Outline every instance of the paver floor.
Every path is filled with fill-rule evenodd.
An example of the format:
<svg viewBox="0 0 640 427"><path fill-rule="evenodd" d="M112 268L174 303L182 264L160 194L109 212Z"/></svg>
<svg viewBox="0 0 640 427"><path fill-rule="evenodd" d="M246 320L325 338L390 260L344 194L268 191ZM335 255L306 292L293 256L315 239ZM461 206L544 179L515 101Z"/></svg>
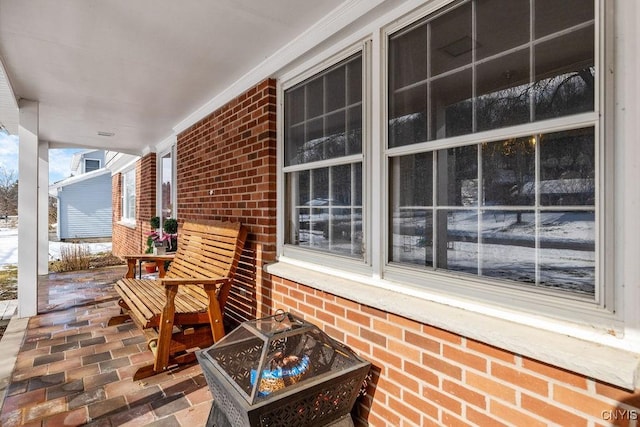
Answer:
<svg viewBox="0 0 640 427"><path fill-rule="evenodd" d="M142 333L133 323L107 327L108 318L118 314L117 297L112 285L126 271L121 267L80 272L51 274L39 284L39 314L29 319L27 329L22 342L0 414L0 425L4 427L21 426L143 426L201 426L205 423L213 401L200 367L196 364L135 382L131 378L138 368L152 362L152 353L148 350Z"/></svg>

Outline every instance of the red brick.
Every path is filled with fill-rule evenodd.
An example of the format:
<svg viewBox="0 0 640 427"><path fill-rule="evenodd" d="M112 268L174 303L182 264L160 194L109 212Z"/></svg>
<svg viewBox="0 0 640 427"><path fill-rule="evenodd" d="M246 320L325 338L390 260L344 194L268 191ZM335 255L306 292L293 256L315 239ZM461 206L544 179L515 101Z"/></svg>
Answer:
<svg viewBox="0 0 640 427"><path fill-rule="evenodd" d="M461 380L462 376L462 369L459 367L451 364L439 358L430 355L424 354L422 362L424 366L428 367L434 370L442 373L456 379Z"/></svg>
<svg viewBox="0 0 640 427"><path fill-rule="evenodd" d="M427 325L423 325L422 328L423 332L427 334L442 340L447 341L451 343L460 345L462 342L462 338L458 335L449 332L444 330Z"/></svg>
<svg viewBox="0 0 640 427"><path fill-rule="evenodd" d="M448 345L443 345L443 356L445 359L452 360L482 372L486 372L487 368L487 363L486 359L468 352L452 347Z"/></svg>
<svg viewBox="0 0 640 427"><path fill-rule="evenodd" d="M403 366L405 372L415 378L421 382L425 382L437 387L439 386L439 379L437 375L430 370L426 369L422 366L409 362L405 360Z"/></svg>
<svg viewBox="0 0 640 427"><path fill-rule="evenodd" d="M461 402L438 390L438 389L427 386L425 386L423 390L423 396L430 401L448 410L457 414L461 414L462 406Z"/></svg>
<svg viewBox="0 0 640 427"><path fill-rule="evenodd" d="M602 418L603 411L609 411L614 410L616 406L595 398L582 392L570 389L570 388L558 385L553 385L553 396L554 402L560 403L576 409L575 412L583 413L591 416L595 418Z"/></svg>
<svg viewBox="0 0 640 427"><path fill-rule="evenodd" d="M491 415L496 419L502 420L506 422L514 425L532 427L545 427L549 424L533 417L520 409L515 408L493 400L489 403Z"/></svg>
<svg viewBox="0 0 640 427"><path fill-rule="evenodd" d="M514 354L498 348L476 341L469 339L467 339L466 347L472 350L482 353L487 356L493 358L501 360L508 363L515 364L515 356Z"/></svg>
<svg viewBox="0 0 640 427"><path fill-rule="evenodd" d="M586 389L587 385L587 380L584 376L547 364L530 359L525 357L523 358L522 367L555 380L559 382L581 388Z"/></svg>
<svg viewBox="0 0 640 427"><path fill-rule="evenodd" d="M640 389L633 392L614 386L607 384L596 382L595 387L596 393L614 400L620 402L624 402L624 403L637 408L640 408Z"/></svg>
<svg viewBox="0 0 640 427"><path fill-rule="evenodd" d="M588 420L579 416L566 409L556 406L551 403L523 393L521 399L521 407L546 419L555 423L565 426L588 426Z"/></svg>
<svg viewBox="0 0 640 427"><path fill-rule="evenodd" d="M405 331L405 341L418 347L423 350L425 350L433 353L440 354L441 347L440 343L423 334L419 334L409 331Z"/></svg>
<svg viewBox="0 0 640 427"><path fill-rule="evenodd" d="M513 367L503 365L493 362L491 364L491 374L497 378L513 384L518 387L521 387L534 392L543 396L548 396L549 390L548 382L542 379L526 373Z"/></svg>
<svg viewBox="0 0 640 427"><path fill-rule="evenodd" d="M397 397L389 396L389 407L396 412L402 417L403 421L409 421L419 425L421 418L421 414L417 411L410 405L403 401L396 398Z"/></svg>
<svg viewBox="0 0 640 427"><path fill-rule="evenodd" d="M404 330L400 327L392 324L388 321L386 321L374 318L372 319L373 323L373 329L380 333L384 334L384 335L397 338L402 339L403 337Z"/></svg>
<svg viewBox="0 0 640 427"><path fill-rule="evenodd" d="M465 375L465 381L469 386L484 392L488 395L513 404L516 404L516 391L512 388L496 381L489 377L468 371Z"/></svg>
<svg viewBox="0 0 640 427"><path fill-rule="evenodd" d="M465 387L459 384L445 379L443 382L442 387L443 391L449 394L457 397L461 400L467 403L475 406L481 409L485 409L487 404L486 397L482 394Z"/></svg>

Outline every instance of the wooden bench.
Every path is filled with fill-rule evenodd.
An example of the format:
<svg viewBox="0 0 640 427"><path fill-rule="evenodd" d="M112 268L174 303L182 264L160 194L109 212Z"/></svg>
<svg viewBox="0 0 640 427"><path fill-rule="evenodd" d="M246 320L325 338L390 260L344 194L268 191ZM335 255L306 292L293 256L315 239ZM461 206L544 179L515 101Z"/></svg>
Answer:
<svg viewBox="0 0 640 427"><path fill-rule="evenodd" d="M136 257L127 257L129 268L128 276L115 283L115 289L121 297L119 304L123 310L123 314L112 318L108 325L120 324L131 319L146 332L149 348L154 354L154 364L139 369L132 379L137 380L165 371L174 365L195 361L194 349L208 347L225 335L222 315L247 234L246 230L240 223L222 222L185 222L180 229L177 253L173 256L163 256L143 255L137 258L158 260L162 264L167 260L172 260L168 270L160 269L160 278L154 280L134 278L132 264L135 268Z"/></svg>

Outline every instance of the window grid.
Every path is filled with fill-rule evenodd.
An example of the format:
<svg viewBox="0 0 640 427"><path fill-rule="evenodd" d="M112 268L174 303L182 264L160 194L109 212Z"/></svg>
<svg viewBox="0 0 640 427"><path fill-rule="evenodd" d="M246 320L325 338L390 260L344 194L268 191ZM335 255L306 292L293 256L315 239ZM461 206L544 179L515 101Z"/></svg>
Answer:
<svg viewBox="0 0 640 427"><path fill-rule="evenodd" d="M447 265L447 259L441 260L441 256L447 256L445 247L442 255L443 244L450 243L447 226L441 227L442 222L451 214L469 212L476 216L475 235L476 249L475 274L495 282L495 277L484 277L485 250L491 250L484 244L489 235L485 233L487 229L487 214L508 213L516 213L532 217L533 230L528 245L533 245L533 282L537 284L543 281L542 267L544 262L549 262L549 252L543 253L546 248L553 248L552 235L543 236L543 222L549 220L549 214L555 212L559 215L572 212L585 214L594 219L585 221L592 225L590 230L596 237L585 245L594 249L587 249L592 255L595 264L599 215L596 209L597 191L593 183L597 183L598 168L597 163L599 144L599 137L597 131L599 118L595 108L595 103L598 99L598 86L593 90L591 104L577 104L579 112L565 110L567 106L547 104L548 90L557 90L558 82L567 77L574 78L579 74L578 70L588 69L592 75L598 69L597 44L594 37L594 43L589 60L589 44L581 45L578 55L579 62L564 62L572 68L557 71L549 68L549 63L536 63L537 48L545 43L552 42L566 47L570 45L565 36L585 35L587 31L593 31L596 21L594 17L578 23L571 17L571 25L561 29L556 25L544 25L539 28L553 29L541 35L536 33L537 29L535 21L535 1L528 2L529 24L527 41L500 51L493 51L483 57L477 56L478 24L478 3L475 1L456 3L443 11L389 35L389 123L386 153L389 176L391 182L389 200L390 217L387 229L390 234L387 261L391 265L412 266L397 260L394 245L398 244L397 239L402 237L404 211L415 212L408 217L422 218L421 215L427 215L432 221L433 252L431 260L425 259L426 266L436 270ZM519 182L521 188L533 186L533 199L530 203L520 204L511 202L507 204L499 203L494 206L485 205L485 172L483 168L484 162L492 158L482 149L488 144L497 143L502 139L515 138L508 135L521 135L531 139L534 147L532 160L531 178ZM515 82L515 86L507 86L507 90L514 88L519 91L522 87L527 97L528 113L525 120L513 123L497 121L498 127L480 128L478 104L485 95L478 96L479 93L485 93L492 97L494 93L508 98L508 92L504 96L501 88L485 84L484 92L479 91L478 71L480 66L505 58L517 52L526 52L528 56L528 83ZM552 136L563 130L590 128L592 132L592 174L566 178L554 176L555 172L548 172L546 177L541 174L541 136ZM435 73L431 62L433 58L432 52L433 22L450 12L466 6L471 9L471 34L472 44L469 62L461 66L446 69L449 64L441 61L440 67L445 69ZM434 98L432 94L436 82L445 77L458 75L463 70L470 70L471 74L470 84L471 126L469 133L449 135L447 122L447 134L442 134L440 130L436 130L436 119L440 122L441 117L436 117L433 110L435 101L440 102L439 109L443 100ZM477 202L474 206L446 203L438 199L441 190L439 182L446 167L440 153L451 148L477 146L476 163ZM431 206L411 205L401 204L394 192L404 192L405 186L393 182L400 176L393 167L402 168L401 163L393 160L423 153L433 153L431 160L431 170L433 190L431 196ZM402 140L391 130L408 112L423 111L425 128L424 139ZM426 54L418 53L415 58L425 58L425 73L422 79L414 71L394 73L395 61L419 45L414 45L420 36L420 31L424 31ZM561 197L554 194L553 187L558 184L566 185L571 180L578 182L592 181L591 186L594 198L589 203L582 200L573 200L571 190L566 198L570 203L560 201L555 204L551 201ZM593 277L595 282L592 290L586 292L594 298L598 298L597 272L594 267ZM547 55L546 61L559 61L557 56L549 57L548 49L554 46L549 44L539 51ZM417 96L424 96L424 104L416 103ZM407 60L401 60L397 62L407 70ZM420 125L420 121L411 116L412 125ZM523 190L517 190L516 196L523 197ZM396 94L408 94L403 98L397 98ZM411 138L421 134L414 132L409 134ZM485 67L485 79L490 69ZM397 44L393 46L393 40L400 40ZM444 111L438 110L438 114L443 115ZM570 147L581 147L575 143ZM592 77L596 86L598 80ZM567 192L566 188L557 192ZM541 199L544 190L545 200ZM589 191L577 189L576 192ZM567 104L571 110L573 104ZM508 62L503 60L499 65ZM569 102L575 101L569 97ZM549 153L544 155L549 158Z"/></svg>
<svg viewBox="0 0 640 427"><path fill-rule="evenodd" d="M362 53L360 52L321 72L297 85L285 90L285 164L283 169L287 194L285 243L335 254L358 258L363 257L362 238L362 108ZM342 89L335 91L336 85Z"/></svg>

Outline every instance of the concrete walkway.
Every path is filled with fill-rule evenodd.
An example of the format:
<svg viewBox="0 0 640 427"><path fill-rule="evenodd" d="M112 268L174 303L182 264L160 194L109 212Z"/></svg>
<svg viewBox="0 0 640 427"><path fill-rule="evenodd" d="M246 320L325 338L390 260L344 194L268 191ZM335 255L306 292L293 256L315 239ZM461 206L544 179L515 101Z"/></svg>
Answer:
<svg viewBox="0 0 640 427"><path fill-rule="evenodd" d="M13 300L6 300L0 301L0 321L6 320L10 320L13 315L17 312L18 301L15 299Z"/></svg>

